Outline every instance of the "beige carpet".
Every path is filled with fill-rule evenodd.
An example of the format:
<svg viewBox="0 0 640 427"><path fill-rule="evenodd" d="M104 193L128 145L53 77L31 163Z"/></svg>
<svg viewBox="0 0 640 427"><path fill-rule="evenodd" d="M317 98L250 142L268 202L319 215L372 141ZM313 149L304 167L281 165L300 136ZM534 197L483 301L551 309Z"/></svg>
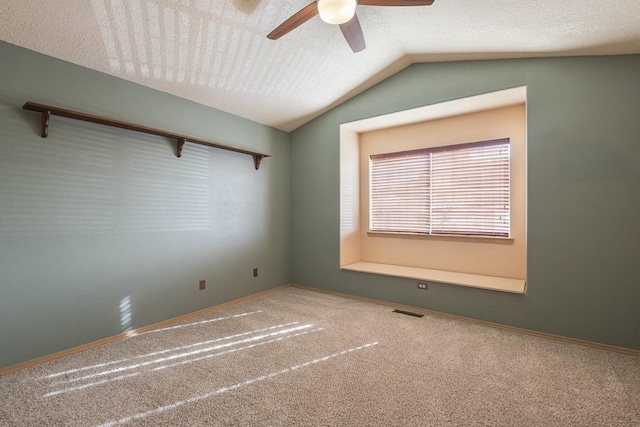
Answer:
<svg viewBox="0 0 640 427"><path fill-rule="evenodd" d="M457 426L466 425L515 426L640 426L640 358L554 341L428 315L422 318L393 313L391 308L294 288L289 288L168 327L0 377L0 426L111 426L119 425L156 426Z"/></svg>

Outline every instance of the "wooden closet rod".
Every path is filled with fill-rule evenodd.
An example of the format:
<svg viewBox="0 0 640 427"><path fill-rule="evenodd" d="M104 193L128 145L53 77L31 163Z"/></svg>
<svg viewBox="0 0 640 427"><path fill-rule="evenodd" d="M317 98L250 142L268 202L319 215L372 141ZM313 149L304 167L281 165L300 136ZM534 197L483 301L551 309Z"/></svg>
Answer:
<svg viewBox="0 0 640 427"><path fill-rule="evenodd" d="M181 157L183 147L186 142L190 142L198 144L250 155L253 157L255 168L258 171L261 160L266 157L271 157L270 154L263 153L192 137L130 123L93 115L46 105L39 104L31 102L26 102L23 107L25 109L42 113L42 137L47 138L50 116L54 115L84 121L129 130L165 137L177 140L177 157Z"/></svg>

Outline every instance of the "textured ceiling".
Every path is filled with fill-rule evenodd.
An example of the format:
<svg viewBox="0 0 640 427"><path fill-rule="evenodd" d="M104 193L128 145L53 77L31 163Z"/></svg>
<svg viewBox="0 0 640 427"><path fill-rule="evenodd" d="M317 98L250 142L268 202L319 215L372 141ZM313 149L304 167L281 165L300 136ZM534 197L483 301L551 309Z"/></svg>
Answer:
<svg viewBox="0 0 640 427"><path fill-rule="evenodd" d="M317 16L277 41L267 40L266 35L291 15L308 4L309 0L0 0L0 39L24 47L154 88L268 125L290 131L414 62L544 56L640 53L640 0L540 0L523 2L510 0L436 0L431 7L381 7L359 6L357 11L367 45L365 51L352 53L337 27L324 23Z"/></svg>

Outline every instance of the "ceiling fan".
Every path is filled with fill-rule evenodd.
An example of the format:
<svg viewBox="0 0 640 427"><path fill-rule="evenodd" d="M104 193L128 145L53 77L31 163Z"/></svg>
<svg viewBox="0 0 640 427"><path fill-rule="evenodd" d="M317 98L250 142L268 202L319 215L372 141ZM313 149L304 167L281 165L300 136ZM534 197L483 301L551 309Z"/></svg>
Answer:
<svg viewBox="0 0 640 427"><path fill-rule="evenodd" d="M420 6L431 5L434 0L318 0L311 3L296 13L284 22L269 34L267 38L275 40L283 36L304 23L319 13L322 20L330 24L339 25L342 32L348 44L354 52L358 52L362 50L366 47L362 30L356 14L356 5L371 6Z"/></svg>

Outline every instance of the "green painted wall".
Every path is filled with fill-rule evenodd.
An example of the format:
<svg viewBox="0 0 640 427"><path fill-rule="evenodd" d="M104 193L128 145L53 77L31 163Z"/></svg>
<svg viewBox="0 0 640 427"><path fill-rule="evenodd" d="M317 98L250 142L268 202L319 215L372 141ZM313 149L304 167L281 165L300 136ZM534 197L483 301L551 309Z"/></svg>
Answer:
<svg viewBox="0 0 640 427"><path fill-rule="evenodd" d="M290 282L290 153L289 134L179 98L1 42L0 46L0 368L205 308ZM181 159L175 157L175 141L53 116L48 139L39 137L39 114L20 109L26 101L40 102L178 132L273 154L255 172L252 157L187 143ZM198 280L207 280L207 290L198 292ZM259 277L252 278L252 268L259 267Z"/></svg>
<svg viewBox="0 0 640 427"><path fill-rule="evenodd" d="M640 350L640 55L627 56L556 58L462 62L413 65L293 132L291 136L292 229L293 281L298 284L401 303L519 327ZM528 123L528 290L525 296L447 285L433 285L427 292L417 290L415 281L339 270L339 124L369 117L523 85L528 87L527 119Z"/></svg>
<svg viewBox="0 0 640 427"><path fill-rule="evenodd" d="M402 303L572 337L640 349L640 196L640 56L566 58L419 64L409 68L289 134L176 97L0 42L0 329L0 368L292 282L341 292ZM528 85L528 295L521 296L447 285L434 285L426 292L416 290L414 281L339 270L339 123L522 85ZM55 117L47 140L39 136L39 114L20 109L26 101L47 103L272 153L255 172L249 156L187 144L182 159L176 159L174 141ZM205 292L196 290L200 278L208 280ZM258 278L250 277L254 266L261 270Z"/></svg>

